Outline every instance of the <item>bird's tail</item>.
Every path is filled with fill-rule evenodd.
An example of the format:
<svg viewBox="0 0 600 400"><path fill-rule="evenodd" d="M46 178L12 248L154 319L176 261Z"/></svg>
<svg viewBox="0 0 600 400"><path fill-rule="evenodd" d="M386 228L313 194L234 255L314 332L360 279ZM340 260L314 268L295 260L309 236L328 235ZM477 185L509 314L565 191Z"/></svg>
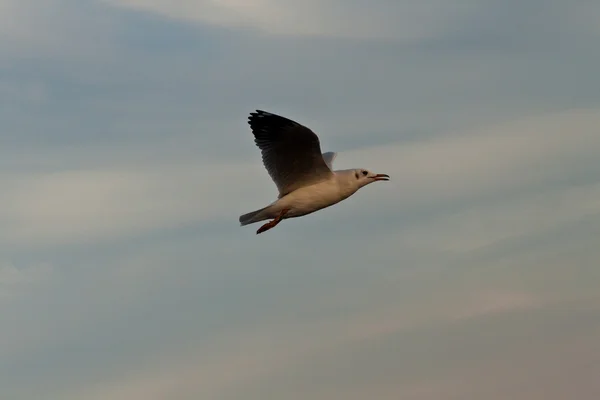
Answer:
<svg viewBox="0 0 600 400"><path fill-rule="evenodd" d="M250 212L239 217L239 221L241 225L242 226L261 221L267 219L266 217L260 215L260 213L269 207L265 207L258 210Z"/></svg>

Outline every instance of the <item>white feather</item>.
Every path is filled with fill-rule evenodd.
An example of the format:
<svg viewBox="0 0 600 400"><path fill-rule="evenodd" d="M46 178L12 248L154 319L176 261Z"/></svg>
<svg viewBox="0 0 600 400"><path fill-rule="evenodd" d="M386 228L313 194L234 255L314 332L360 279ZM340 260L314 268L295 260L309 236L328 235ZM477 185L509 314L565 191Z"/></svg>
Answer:
<svg viewBox="0 0 600 400"><path fill-rule="evenodd" d="M328 167L333 171L333 162L337 156L337 153L335 152L327 152L322 154L324 160Z"/></svg>

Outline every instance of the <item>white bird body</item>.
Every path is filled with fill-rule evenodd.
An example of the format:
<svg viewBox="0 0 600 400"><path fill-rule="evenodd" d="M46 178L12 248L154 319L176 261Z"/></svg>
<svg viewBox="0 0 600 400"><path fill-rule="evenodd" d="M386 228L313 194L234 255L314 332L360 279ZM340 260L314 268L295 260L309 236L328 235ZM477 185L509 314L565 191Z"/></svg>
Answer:
<svg viewBox="0 0 600 400"><path fill-rule="evenodd" d="M348 198L358 190L360 186L354 176L354 170L341 170L339 171L334 171L333 175L328 179L311 185L302 187L280 198L248 219L243 221L242 225L275 218L284 210L290 210L286 213L284 218L293 218L303 216L328 207Z"/></svg>
<svg viewBox="0 0 600 400"><path fill-rule="evenodd" d="M261 150L264 164L271 177L279 189L279 198L266 207L240 216L239 221L242 226L269 219L273 219L256 232L261 233L276 226L281 220L303 216L336 204L352 195L362 187L376 181L389 180L389 176L385 174L374 174L364 169L355 169L332 171L332 164L336 156L336 152L321 153L318 137L309 129L291 120L263 111L250 114L249 122L255 137L255 142Z"/></svg>

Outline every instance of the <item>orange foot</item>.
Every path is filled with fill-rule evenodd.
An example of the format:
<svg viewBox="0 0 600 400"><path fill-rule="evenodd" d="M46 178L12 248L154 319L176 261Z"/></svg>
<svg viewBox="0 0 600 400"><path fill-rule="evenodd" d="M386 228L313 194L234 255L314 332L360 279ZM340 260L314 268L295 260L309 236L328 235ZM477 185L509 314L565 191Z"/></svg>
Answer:
<svg viewBox="0 0 600 400"><path fill-rule="evenodd" d="M257 230L256 234L259 234L264 232L275 227L276 225L280 223L282 219L287 212L289 212L289 209L285 209L280 212L280 213L276 218L263 225Z"/></svg>

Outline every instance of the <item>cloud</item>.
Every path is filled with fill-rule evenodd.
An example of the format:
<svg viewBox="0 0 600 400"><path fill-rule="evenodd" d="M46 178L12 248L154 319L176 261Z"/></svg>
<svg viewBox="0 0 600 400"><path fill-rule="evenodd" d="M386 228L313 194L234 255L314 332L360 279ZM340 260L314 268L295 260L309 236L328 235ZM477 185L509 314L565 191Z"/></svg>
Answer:
<svg viewBox="0 0 600 400"><path fill-rule="evenodd" d="M71 54L79 54L98 60L97 54L103 53L108 48L106 39L112 36L112 32L104 30L102 25L111 22L103 12L91 3L85 4L68 0L49 0L41 3L33 0L1 0L0 5L0 33L3 39L0 43L0 58L9 65L32 58L41 59L45 57ZM96 18L89 19L87 13L90 9L96 11ZM88 40L94 36L94 46L90 46ZM85 20L86 24L80 24L81 20Z"/></svg>
<svg viewBox="0 0 600 400"><path fill-rule="evenodd" d="M38 105L44 103L48 98L47 87L41 82L30 81L28 82L16 82L6 79L4 80L0 80L0 98L11 98L13 101L27 105Z"/></svg>
<svg viewBox="0 0 600 400"><path fill-rule="evenodd" d="M378 238L384 247L400 241L408 246L430 251L470 251L506 238L551 228L559 224L580 219L598 212L597 182L589 177L597 171L594 154L600 149L600 143L595 127L600 121L598 111L590 109L538 115L498 125L481 127L465 132L456 132L420 140L342 153L336 161L336 167L341 168L360 166L391 174L393 181L358 194L330 213L360 219L350 204L362 204L366 223L377 215L386 215L381 206L385 203L385 210L394 210L395 219L378 220L378 231L382 231L384 224L391 232L385 230L387 237ZM376 208L365 210L373 201L380 205Z"/></svg>
<svg viewBox="0 0 600 400"><path fill-rule="evenodd" d="M527 22L531 21L551 34L562 33L598 36L591 15L598 15L598 9L581 0L577 6L566 6L560 1L544 2L499 4L491 2L478 2L469 0L449 3L441 0L409 1L380 1L375 8L372 3L362 0L350 3L337 0L316 1L312 0L300 4L288 1L264 0L228 0L224 1L204 0L102 0L107 4L160 15L178 20L231 28L248 29L275 35L314 36L361 39L391 39L399 42L410 43L421 41L474 44L487 39L488 44L497 45L499 40L520 36L519 43L512 42L512 49L529 40L544 41L543 37L530 29ZM476 30L481 34L481 38L473 36ZM504 44L509 45L508 39Z"/></svg>
<svg viewBox="0 0 600 400"><path fill-rule="evenodd" d="M36 23L40 22L40 17L44 11L48 11L57 2L49 1L44 3L38 7L34 7L33 3L25 1L9 0L3 0L0 4L0 31L5 39L2 44L6 46L7 42L17 41L24 42L36 42L44 39L38 35L36 31Z"/></svg>
<svg viewBox="0 0 600 400"><path fill-rule="evenodd" d="M472 298L461 296L446 303L442 310L433 304L420 316L412 312L415 307L391 308L382 313L369 310L354 314L304 323L292 320L268 325L258 325L239 332L225 334L213 342L210 349L203 347L187 350L184 354L178 351L165 356L135 372L111 381L87 386L66 395L62 398L82 398L97 399L109 397L115 399L149 399L232 396L236 399L246 386L252 388L256 383L278 375L282 371L294 369L349 349L372 343L432 324L439 326L448 321L485 316L490 317L497 313L507 313L532 309L538 305L529 295L499 291L474 293ZM386 326L381 325L382 321L388 322ZM467 304L459 304L466 300Z"/></svg>
<svg viewBox="0 0 600 400"><path fill-rule="evenodd" d="M483 205L473 205L467 209L448 214L417 226L412 226L396 238L405 244L420 248L427 247L449 252L466 253L487 247L507 239L514 239L525 237L590 218L600 216L600 184L584 185L571 188L563 188L525 195L520 194L514 198L503 198L499 202L488 201Z"/></svg>
<svg viewBox="0 0 600 400"><path fill-rule="evenodd" d="M166 166L141 169L112 169L68 171L49 173L31 174L24 178L16 178L11 181L9 195L4 200L1 216L5 223L1 236L4 243L52 243L56 244L77 241L99 240L139 234L149 230L163 229L215 219L229 219L232 226L237 226L237 217L242 211L237 200L252 188L253 181L244 180L245 171L252 171L256 177L261 173L260 166L232 165L196 165ZM247 194L246 199L257 199L259 192Z"/></svg>
<svg viewBox="0 0 600 400"><path fill-rule="evenodd" d="M265 0L242 1L238 0L217 1L205 0L180 0L174 1L152 0L104 0L110 4L150 12L173 18L235 28L249 28L273 34L370 38L393 38L407 40L426 37L443 32L446 25L459 19L470 7L458 7L439 0L428 0L420 3L383 1L374 8L371 3L364 1L349 3L335 0L321 1L310 0L301 4L283 1Z"/></svg>
<svg viewBox="0 0 600 400"><path fill-rule="evenodd" d="M30 289L36 285L44 282L44 280L48 278L52 268L46 264L23 266L16 267L14 263L8 262L0 263L0 304L5 298L9 298L14 295L23 294L23 291Z"/></svg>
<svg viewBox="0 0 600 400"><path fill-rule="evenodd" d="M519 383L519 376L506 369L520 350L520 358L533 367L535 356L542 356L550 347L569 354L560 333L546 333L546 340L526 350L517 335L544 330L539 323L543 315L556 309L557 304L544 304L530 294L498 289L459 293L450 289L457 281L447 282L438 287L443 292L409 305L399 302L386 310L368 308L360 312L304 322L284 317L274 324L261 324L235 332L230 332L212 341L210 348L188 348L157 359L134 372L100 383L87 385L61 398L93 398L138 399L191 398L199 396L233 398L264 398L265 392L282 393L294 388L298 397L311 394L319 398L335 397L350 393L378 390L386 398L392 398L399 393L424 399L437 398L438 390L452 388L451 395L457 398L474 390L492 393L493 382L470 385L460 384L466 376L476 376L486 381L487 368L480 369L483 364L498 371L504 381ZM581 308L574 305L571 309L575 315L560 320L586 318ZM516 321L511 327L495 332L499 323L507 319ZM493 343L509 354L494 359ZM549 367L535 375L535 381L555 372ZM572 357L567 364L576 366L589 357ZM342 385L343 376L355 376L356 381ZM589 330L582 338L590 344ZM456 354L462 354L462 360L455 359ZM440 363L439 367L431 367L430 363ZM378 372L368 371L378 365ZM451 344L445 348L443 338ZM331 360L342 360L341 366ZM398 378L399 372L408 375ZM388 356L377 354L383 350ZM439 376L440 371L451 371ZM329 377L323 381L317 377Z"/></svg>
<svg viewBox="0 0 600 400"><path fill-rule="evenodd" d="M243 399L286 398L527 399L584 395L597 388L598 323L599 151L598 67L596 7L584 2L409 2L169 1L0 1L0 56L5 66L0 84L2 129L0 171L0 386L6 399L169 398L212 398ZM257 237L253 227L240 228L236 216L271 202L276 195L244 120L257 107L292 117L318 131L325 149L339 151L336 168L364 167L392 175L392 182L371 187L322 213L281 224L273 234Z"/></svg>
<svg viewBox="0 0 600 400"><path fill-rule="evenodd" d="M184 160L174 163L129 165L62 171L4 177L9 188L0 216L5 221L0 235L6 243L62 243L122 237L214 220L229 220L233 230L239 214L272 202L276 191L257 157L252 163L204 163L200 161ZM375 196L389 208L418 206L498 194L546 181L567 179L578 171L584 171L600 149L600 139L594 129L600 122L600 112L596 110L575 110L567 112L533 117L501 126L454 134L407 144L397 144L341 154L336 161L336 168L356 167L360 166L389 173L394 181L376 190L370 187L368 196ZM533 214L543 218L557 212L557 206L564 208L565 217L600 211L594 199L596 190L592 187L572 196L580 202L581 207L573 208L562 197L544 207L546 213L542 215L536 203L543 205L542 199L534 199L531 206L537 210L521 209L522 221L532 221ZM452 216L458 229L470 229L459 216ZM485 217L498 230L503 218L495 224L493 213ZM360 201L368 194L360 193L352 201ZM438 231L437 236L448 246L452 246ZM474 235L472 240L484 240L482 236ZM352 213L349 203L342 208ZM532 225L522 222L523 230ZM507 209L503 214L510 216L512 211ZM484 218L479 225L485 230ZM561 166L571 164L567 171Z"/></svg>

